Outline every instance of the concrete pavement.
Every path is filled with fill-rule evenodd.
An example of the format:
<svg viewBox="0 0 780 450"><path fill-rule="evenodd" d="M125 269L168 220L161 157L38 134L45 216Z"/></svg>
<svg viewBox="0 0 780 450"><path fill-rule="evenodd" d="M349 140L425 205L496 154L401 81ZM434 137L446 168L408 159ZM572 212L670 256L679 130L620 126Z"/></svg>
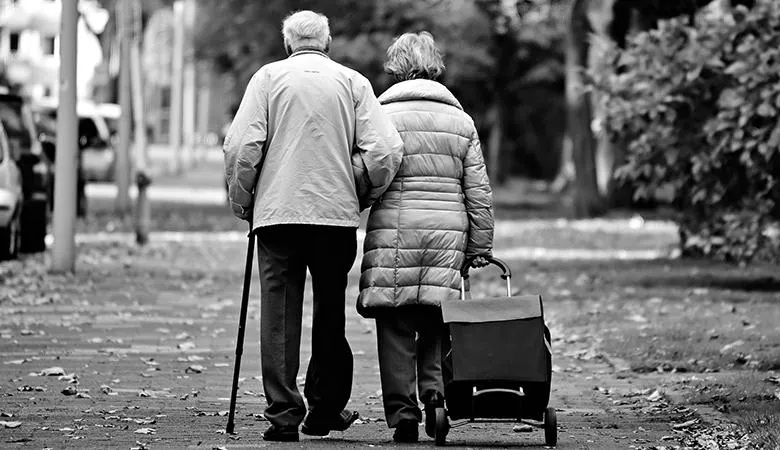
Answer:
<svg viewBox="0 0 780 450"><path fill-rule="evenodd" d="M223 434L231 379L245 244L238 239L155 243L142 249L114 242L82 244L77 275L41 277L42 256L3 265L4 294L0 299L0 413L6 425L0 427L0 442L6 448L223 448L282 447L262 441L261 434L268 424L262 420L263 400L258 361L258 285L255 279L244 357L235 437ZM578 308L576 301L547 300L545 312L554 337L554 375L552 405L558 409L560 429L559 448L648 448L662 442L672 444L678 437L670 424L690 418L692 411L677 406L594 348L591 341L579 337L587 331L564 328L560 319ZM350 407L359 411L364 419L347 432L286 445L291 448L359 448L371 446L393 446L390 433L383 422L373 322L360 318L354 311L358 277L355 264L350 279L347 309L349 338L355 357L355 381ZM448 440L454 447L544 446L542 432L515 433L511 423L467 425L453 429ZM302 364L304 369L310 343L311 298L307 288ZM413 449L434 444L425 438ZM478 273L473 282L486 281Z"/></svg>

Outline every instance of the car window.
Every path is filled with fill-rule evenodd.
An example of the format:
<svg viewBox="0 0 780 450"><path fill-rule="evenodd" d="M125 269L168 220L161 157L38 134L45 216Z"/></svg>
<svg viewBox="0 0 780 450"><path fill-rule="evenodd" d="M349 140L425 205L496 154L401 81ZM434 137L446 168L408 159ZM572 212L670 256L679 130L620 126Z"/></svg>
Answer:
<svg viewBox="0 0 780 450"><path fill-rule="evenodd" d="M0 121L5 129L9 139L17 140L23 148L28 148L32 145L30 131L25 125L22 115L21 104L0 102Z"/></svg>
<svg viewBox="0 0 780 450"><path fill-rule="evenodd" d="M78 126L78 133L80 138L86 138L89 140L99 137L99 133L95 124L94 121L89 118L83 118L79 119Z"/></svg>

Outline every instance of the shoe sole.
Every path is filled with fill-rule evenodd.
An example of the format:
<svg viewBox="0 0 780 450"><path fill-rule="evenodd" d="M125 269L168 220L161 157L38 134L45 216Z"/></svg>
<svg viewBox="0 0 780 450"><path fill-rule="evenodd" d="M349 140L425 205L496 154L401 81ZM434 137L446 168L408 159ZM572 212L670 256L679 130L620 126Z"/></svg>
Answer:
<svg viewBox="0 0 780 450"><path fill-rule="evenodd" d="M299 437L296 433L296 435L284 436L275 436L269 437L263 436L263 440L265 441L274 442L299 442Z"/></svg>
<svg viewBox="0 0 780 450"><path fill-rule="evenodd" d="M341 424L337 427L324 427L322 428L309 426L304 423L301 428L301 433L311 436L319 436L321 437L326 436L332 431L337 431L341 432L345 431L359 418L359 414L357 412L353 412L353 413L349 420Z"/></svg>

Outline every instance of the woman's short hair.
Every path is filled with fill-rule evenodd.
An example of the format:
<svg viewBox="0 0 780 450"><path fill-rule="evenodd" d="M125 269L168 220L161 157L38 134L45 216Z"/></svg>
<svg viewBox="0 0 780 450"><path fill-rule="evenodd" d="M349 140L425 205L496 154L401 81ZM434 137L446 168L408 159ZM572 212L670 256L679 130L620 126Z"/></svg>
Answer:
<svg viewBox="0 0 780 450"><path fill-rule="evenodd" d="M301 47L313 47L322 50L327 49L330 38L330 34L328 18L321 14L307 10L303 10L291 14L283 21L282 30L285 45L293 51Z"/></svg>
<svg viewBox="0 0 780 450"><path fill-rule="evenodd" d="M445 69L441 53L430 33L424 31L419 33L406 33L396 38L387 51L387 60L384 66L385 71L399 81L415 79L424 79L437 80L443 73Z"/></svg>

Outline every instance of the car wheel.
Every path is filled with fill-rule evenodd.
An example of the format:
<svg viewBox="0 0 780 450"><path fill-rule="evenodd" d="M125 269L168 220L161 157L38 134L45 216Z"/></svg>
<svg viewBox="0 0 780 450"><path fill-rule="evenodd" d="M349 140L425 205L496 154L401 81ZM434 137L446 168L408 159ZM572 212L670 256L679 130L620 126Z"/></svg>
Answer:
<svg viewBox="0 0 780 450"><path fill-rule="evenodd" d="M21 222L21 251L28 253L43 252L46 248L46 244L45 240L47 232L48 216L48 202L44 201L39 201L26 206L24 212Z"/></svg>
<svg viewBox="0 0 780 450"><path fill-rule="evenodd" d="M11 220L8 226L0 229L0 260L6 260L13 259L17 257L20 245L20 218L18 214Z"/></svg>

